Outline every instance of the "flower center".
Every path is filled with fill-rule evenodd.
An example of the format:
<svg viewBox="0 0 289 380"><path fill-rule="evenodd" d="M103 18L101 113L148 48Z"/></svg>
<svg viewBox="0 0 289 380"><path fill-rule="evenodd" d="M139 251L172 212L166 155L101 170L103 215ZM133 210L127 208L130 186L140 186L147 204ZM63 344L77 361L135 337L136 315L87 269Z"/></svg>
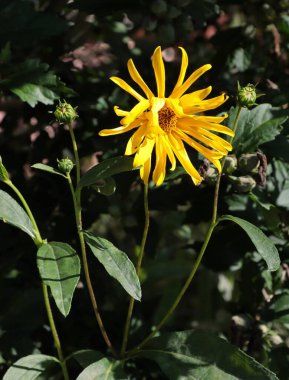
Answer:
<svg viewBox="0 0 289 380"><path fill-rule="evenodd" d="M176 127L177 121L177 117L173 110L166 106L163 106L158 113L159 125L166 133L169 133L172 128Z"/></svg>

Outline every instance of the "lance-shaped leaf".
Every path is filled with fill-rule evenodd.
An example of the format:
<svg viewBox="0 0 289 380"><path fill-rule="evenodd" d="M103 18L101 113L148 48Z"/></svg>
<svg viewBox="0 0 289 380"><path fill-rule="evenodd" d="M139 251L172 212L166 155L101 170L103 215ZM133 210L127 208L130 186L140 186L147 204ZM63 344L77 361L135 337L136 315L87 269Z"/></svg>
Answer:
<svg viewBox="0 0 289 380"><path fill-rule="evenodd" d="M65 174L48 165L40 163L37 163L31 166L32 168L40 170L54 174L62 176L65 178L66 178Z"/></svg>
<svg viewBox="0 0 289 380"><path fill-rule="evenodd" d="M4 222L12 225L20 229L25 232L33 239L35 239L35 232L31 221L29 217L22 207L7 193L1 190L0 191L0 219Z"/></svg>
<svg viewBox="0 0 289 380"><path fill-rule="evenodd" d="M103 179L110 177L119 173L133 170L133 158L126 156L121 156L119 157L111 158L101 162L90 169L83 175L80 181L78 187L82 187L94 185L98 180Z"/></svg>
<svg viewBox="0 0 289 380"><path fill-rule="evenodd" d="M107 272L119 282L122 286L134 299L139 300L141 299L141 289L139 279L136 272L135 267L126 254L117 248L110 242L103 238L97 237L92 234L88 232L84 233L85 240L94 255L101 263L105 268Z"/></svg>
<svg viewBox="0 0 289 380"><path fill-rule="evenodd" d="M170 380L183 380L187 379L198 380L218 379L223 380L278 380L275 374L264 367L254 359L226 341L211 333L199 331L184 331L170 333L153 339L148 346L137 353L133 356L140 357L145 357L157 362L161 369Z"/></svg>
<svg viewBox="0 0 289 380"><path fill-rule="evenodd" d="M66 360L70 359L74 359L80 364L82 368L85 368L94 363L98 361L104 357L104 355L100 352L90 349L84 349L75 352L69 356Z"/></svg>
<svg viewBox="0 0 289 380"><path fill-rule="evenodd" d="M64 316L68 315L71 307L72 297L79 279L81 270L79 257L73 248L66 243L56 242L52 242L43 245L38 249L37 256L37 263L42 280L50 289L57 306L60 311Z"/></svg>
<svg viewBox="0 0 289 380"><path fill-rule="evenodd" d="M54 357L40 354L30 355L22 358L15 362L8 370L4 375L3 380L21 380L19 379L28 380L32 380L40 378L43 378L43 374L52 367L59 364L59 360Z"/></svg>
<svg viewBox="0 0 289 380"><path fill-rule="evenodd" d="M101 379L106 380L126 380L127 378L122 369L120 362L108 360L107 358L104 358L90 365L86 368L81 373L76 380L99 380Z"/></svg>
<svg viewBox="0 0 289 380"><path fill-rule="evenodd" d="M275 246L271 240L257 227L247 221L240 218L229 215L225 215L218 219L221 221L227 220L233 222L239 225L247 234L255 246L257 251L262 257L265 261L270 271L277 271L280 265L280 260L277 248Z"/></svg>

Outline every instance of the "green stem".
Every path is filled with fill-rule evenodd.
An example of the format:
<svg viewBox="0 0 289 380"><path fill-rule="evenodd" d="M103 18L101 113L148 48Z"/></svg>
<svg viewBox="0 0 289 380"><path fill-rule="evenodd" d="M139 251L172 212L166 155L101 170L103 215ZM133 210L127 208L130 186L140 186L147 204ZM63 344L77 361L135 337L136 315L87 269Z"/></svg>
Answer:
<svg viewBox="0 0 289 380"><path fill-rule="evenodd" d="M60 341L53 316L53 315L49 298L47 286L42 282L42 286L43 290L44 300L47 312L47 314L50 326L58 356L62 370L63 374L65 380L69 380L68 369L67 371L66 363L64 359Z"/></svg>
<svg viewBox="0 0 289 380"><path fill-rule="evenodd" d="M105 342L108 348L110 349L114 356L118 356L111 342L107 333L101 317L92 284L89 269L87 258L87 255L84 237L82 229L82 223L81 200L81 189L76 186L76 191L74 188L72 183L71 178L69 173L67 173L67 177L73 201L77 231L79 239L81 251L83 268L87 287L94 313L102 335ZM78 150L74 133L72 127L69 125L70 134L72 142L76 165L77 179L77 185L78 185L80 178L80 166L79 159Z"/></svg>
<svg viewBox="0 0 289 380"><path fill-rule="evenodd" d="M62 369L64 380L69 380L68 372L65 360L63 354L59 337L56 327L53 315L49 298L47 286L42 282L42 286L46 310L54 342L58 355L59 362ZM35 245L39 248L44 242L39 231L39 229L30 208L27 203L25 199L21 193L15 185L10 181L5 181L8 186L13 190L20 200L31 221L32 225L33 225L36 236L34 240Z"/></svg>
<svg viewBox="0 0 289 380"><path fill-rule="evenodd" d="M217 178L214 194L213 206L212 219L203 244L195 262L191 271L185 283L173 304L159 323L147 337L137 346L130 351L129 350L129 355L133 354L141 348L154 337L157 332L159 331L169 318L177 307L185 293L190 285L201 262L213 232L218 223L217 219L218 207L218 203L220 184L221 177L224 164L224 158L221 165L221 171ZM240 115L241 109L239 105L232 129L235 134ZM229 143L232 143L234 136L232 136Z"/></svg>
<svg viewBox="0 0 289 380"><path fill-rule="evenodd" d="M144 250L148 233L149 225L149 217L148 196L148 184L144 184L144 201L145 221L143 233L140 250L136 266L136 272L139 277L140 270L144 254ZM133 297L130 297L129 305L125 325L122 345L121 350L121 357L124 357L128 341L128 339L130 324L134 306L135 300Z"/></svg>
<svg viewBox="0 0 289 380"><path fill-rule="evenodd" d="M218 210L218 202L220 185L222 173L225 161L225 157L224 157L221 162L221 169L220 173L218 173L214 194L213 213L212 219L212 223L216 223ZM233 130L234 134L231 138L230 137L229 143L232 144L233 140L235 134L239 119L242 107L239 104L238 106L237 111L232 130Z"/></svg>

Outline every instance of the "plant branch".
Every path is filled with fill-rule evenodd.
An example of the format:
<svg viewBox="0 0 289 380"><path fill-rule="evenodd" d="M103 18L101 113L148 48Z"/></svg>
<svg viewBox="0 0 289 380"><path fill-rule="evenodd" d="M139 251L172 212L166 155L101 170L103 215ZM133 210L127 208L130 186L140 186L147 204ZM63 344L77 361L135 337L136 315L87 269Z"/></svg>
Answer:
<svg viewBox="0 0 289 380"><path fill-rule="evenodd" d="M80 178L80 165L78 151L75 136L72 128L69 124L69 129L75 158L76 166L77 180L76 191L74 188L71 179L70 174L67 174L67 177L73 201L77 231L79 239L82 257L82 262L84 270L85 279L94 313L102 335L105 342L108 348L110 349L114 356L117 356L115 349L114 349L107 333L101 317L91 281L88 263L87 259L87 255L84 237L82 229L81 197L81 189L77 186L79 182Z"/></svg>
<svg viewBox="0 0 289 380"><path fill-rule="evenodd" d="M149 226L149 218L148 195L148 184L144 184L144 201L145 221L143 233L140 250L136 266L136 272L139 277L140 270L144 254L144 250L147 238ZM127 345L130 325L132 315L135 301L134 297L130 297L129 305L125 325L122 345L121 350L121 357L123 357L125 353Z"/></svg>

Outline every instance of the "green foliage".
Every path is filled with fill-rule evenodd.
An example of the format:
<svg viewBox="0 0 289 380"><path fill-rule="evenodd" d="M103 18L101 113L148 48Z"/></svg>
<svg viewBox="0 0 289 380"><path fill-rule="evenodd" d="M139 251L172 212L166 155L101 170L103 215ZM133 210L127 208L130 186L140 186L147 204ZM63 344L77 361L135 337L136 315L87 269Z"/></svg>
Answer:
<svg viewBox="0 0 289 380"><path fill-rule="evenodd" d="M122 286L126 291L129 294L135 299L139 301L141 300L141 289L138 277L136 273L135 267L126 254L115 247L112 243L107 240L103 238L97 237L92 234L88 232L85 232L85 240L94 255L105 268L109 275L116 279Z"/></svg>
<svg viewBox="0 0 289 380"><path fill-rule="evenodd" d="M35 237L35 232L32 224L27 214L21 206L7 193L1 190L0 191L0 219L4 222L12 225L20 229L29 235L33 240Z"/></svg>
<svg viewBox="0 0 289 380"><path fill-rule="evenodd" d="M73 296L76 286L79 280L81 267L79 258L76 252L72 247L65 243L57 242L49 242L51 243L44 244L38 249L37 256L37 265L43 282L50 287L52 295L59 310L65 317L69 314Z"/></svg>
<svg viewBox="0 0 289 380"><path fill-rule="evenodd" d="M251 380L277 380L277 376L255 361L254 359L224 340L208 332L192 331L177 332L169 333L157 338L153 339L147 348L143 349L135 355L138 357L145 357L157 362L161 369L166 375L168 379L175 380L187 379L189 378L202 380L211 379L236 380L250 379Z"/></svg>
<svg viewBox="0 0 289 380"><path fill-rule="evenodd" d="M35 169L41 170L53 174L59 175L65 178L66 178L66 175L52 167L48 165L40 163L37 163L31 166L31 167Z"/></svg>
<svg viewBox="0 0 289 380"><path fill-rule="evenodd" d="M88 170L82 177L79 183L78 187L85 187L94 185L100 180L105 180L109 178L114 175L124 172L133 170L133 157L122 156L121 157L117 157L105 160ZM99 187L101 186L96 186Z"/></svg>
<svg viewBox="0 0 289 380"><path fill-rule="evenodd" d="M103 358L85 368L77 378L77 380L96 380L100 379L113 380L125 380L126 377L122 370L120 362L110 360L106 358Z"/></svg>
<svg viewBox="0 0 289 380"><path fill-rule="evenodd" d="M247 152L254 152L258 147L267 142L274 140L276 136L280 134L282 129L281 125L287 120L287 116L274 116L278 112L269 104L262 104L251 110L242 109L236 134L233 143L235 152L239 154ZM231 127L236 114L236 109L230 109L228 124Z"/></svg>
<svg viewBox="0 0 289 380"><path fill-rule="evenodd" d="M266 262L267 266L270 271L277 271L280 265L280 260L279 256L278 251L272 241L268 238L266 236L259 228L245 220L229 215L223 215L218 221L228 220L233 222L239 225L248 235L255 246L258 252Z"/></svg>
<svg viewBox="0 0 289 380"><path fill-rule="evenodd" d="M30 355L22 358L13 364L5 374L2 380L14 380L19 379L32 380L40 378L41 376L45 374L47 370L51 368L52 366L59 365L59 361L55 357L44 355L36 354L34 355Z"/></svg>

